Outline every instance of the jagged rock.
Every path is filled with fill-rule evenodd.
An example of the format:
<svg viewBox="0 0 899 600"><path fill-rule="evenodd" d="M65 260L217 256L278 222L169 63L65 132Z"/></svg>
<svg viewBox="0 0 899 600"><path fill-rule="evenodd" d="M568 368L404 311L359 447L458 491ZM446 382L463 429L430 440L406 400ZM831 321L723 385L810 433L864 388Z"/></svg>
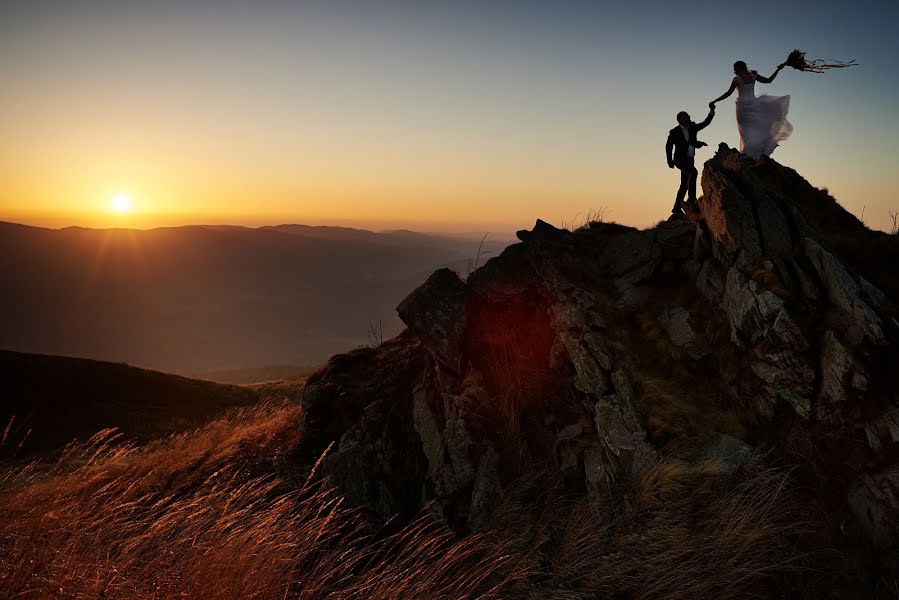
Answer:
<svg viewBox="0 0 899 600"><path fill-rule="evenodd" d="M894 401L894 402L887 410L884 414L884 419L888 430L889 436L892 442L899 442L899 402Z"/></svg>
<svg viewBox="0 0 899 600"><path fill-rule="evenodd" d="M723 307L731 327L731 340L740 345L749 342L754 342L767 334L769 322L773 322L783 306L782 300L756 282L747 278L735 267L731 267L728 271L725 286L723 302Z"/></svg>
<svg viewBox="0 0 899 600"><path fill-rule="evenodd" d="M584 433L584 427L580 422L569 424L563 427L556 435L554 444L560 472L567 476L572 476L576 474L578 467L578 455L576 451L569 442L573 441Z"/></svg>
<svg viewBox="0 0 899 600"><path fill-rule="evenodd" d="M601 337L590 333L580 335L564 332L559 334L558 340L565 349L576 372L575 387L582 392L601 395L608 391L608 372L611 368L611 362Z"/></svg>
<svg viewBox="0 0 899 600"><path fill-rule="evenodd" d="M753 280L747 278L733 266L728 272L723 299L723 307L731 327L731 340L741 346L752 345L761 340L768 340L776 345L777 355L769 349L768 354L780 358L787 357L785 351L800 353L806 350L809 345L801 330L786 310L783 300Z"/></svg>
<svg viewBox="0 0 899 600"><path fill-rule="evenodd" d="M797 323L790 316L785 307L782 307L778 312L770 331L773 337L778 341L781 348L786 348L798 352L804 352L809 346L809 344Z"/></svg>
<svg viewBox="0 0 899 600"><path fill-rule="evenodd" d="M778 392L778 398L784 401L791 406L798 416L806 420L811 414L812 407L810 397L797 395L793 390L785 389ZM815 376L812 371L812 376Z"/></svg>
<svg viewBox="0 0 899 600"><path fill-rule="evenodd" d="M409 434L395 425L380 431L374 431L382 419L378 408L372 408L362 421L342 436L336 449L322 460L322 469L341 490L352 504L369 506L385 519L397 514L411 514L417 499L410 493L416 486L421 476L420 461L416 455L416 448L408 446ZM366 477L360 478L358 473L367 473ZM415 482L415 487L408 487L410 482Z"/></svg>
<svg viewBox="0 0 899 600"><path fill-rule="evenodd" d="M879 473L863 475L851 488L848 497L848 505L870 539L882 548L894 547L899 537L899 530L896 523L896 516L899 511L899 467L894 466Z"/></svg>
<svg viewBox="0 0 899 600"><path fill-rule="evenodd" d="M602 501L610 491L613 478L603 454L598 448L590 447L585 450L583 456L584 472L589 502L595 506L601 505Z"/></svg>
<svg viewBox="0 0 899 600"><path fill-rule="evenodd" d="M471 500L467 522L469 529L474 530L481 526L487 519L500 494L500 485L498 473L498 455L492 446L488 446L481 456L478 466L471 496Z"/></svg>
<svg viewBox="0 0 899 600"><path fill-rule="evenodd" d="M723 295L725 290L725 282L718 270L719 268L713 259L706 259L702 264L695 279L697 288L703 295L706 299L712 302L719 302Z"/></svg>
<svg viewBox="0 0 899 600"><path fill-rule="evenodd" d="M744 161L722 143L717 153L708 163L717 167L703 169L702 183L704 194L699 206L708 227L717 243L713 248L716 258L740 268L747 268L757 263L765 256L775 256L785 254L791 251L793 244L790 225L784 212L785 203L778 193L767 191L761 181L751 173Z"/></svg>
<svg viewBox="0 0 899 600"><path fill-rule="evenodd" d="M378 348L361 348L348 353L331 357L326 368L311 375L307 381L301 401L302 413L300 427L308 446L317 450L321 450L356 424L366 407L377 406L377 402L386 398L411 398L411 391L424 364L425 353L418 339L406 333L385 342Z"/></svg>
<svg viewBox="0 0 899 600"><path fill-rule="evenodd" d="M870 304L875 308L880 308L887 303L887 298L885 293L869 282L863 277L859 276L858 279L863 294Z"/></svg>
<svg viewBox="0 0 899 600"><path fill-rule="evenodd" d="M707 444L694 462L698 466L713 463L720 465L724 473L733 474L747 461L753 448L743 441L730 435L720 434Z"/></svg>
<svg viewBox="0 0 899 600"><path fill-rule="evenodd" d="M406 325L421 339L425 346L440 363L458 374L461 369L463 338L465 328L466 286L454 271L445 268L437 271L423 284L406 297L397 308L397 312Z"/></svg>
<svg viewBox="0 0 899 600"><path fill-rule="evenodd" d="M714 239L713 252L715 258L722 262L743 268L756 262L762 257L762 248L752 207L740 192L733 181L723 170L705 168L702 175L703 196L699 204L700 210L708 228Z"/></svg>
<svg viewBox="0 0 899 600"><path fill-rule="evenodd" d="M637 309L644 305L648 302L649 296L646 290L639 288L628 278L623 277L612 280L616 290L617 298L615 302L616 307L626 310L632 311Z"/></svg>
<svg viewBox="0 0 899 600"><path fill-rule="evenodd" d="M444 397L444 405L446 412L446 426L444 434L446 448L451 468L451 476L457 487L466 487L473 481L475 474L475 464L472 457L474 443L465 416L461 408L461 403L458 398L450 397Z"/></svg>
<svg viewBox="0 0 899 600"><path fill-rule="evenodd" d="M641 420L633 405L631 385L625 372L619 368L614 371L612 378L615 394L600 397L594 405L594 422L602 443L616 459L618 465L609 472L621 472L631 475L637 475L645 472L655 464L657 458L655 450L646 440L646 433Z"/></svg>
<svg viewBox="0 0 899 600"><path fill-rule="evenodd" d="M818 414L819 418L827 420L838 420L840 411L846 405L853 394L852 390L863 391L867 386L867 379L860 364L851 353L838 339L832 330L827 330L823 335L821 354L821 387Z"/></svg>
<svg viewBox="0 0 899 600"><path fill-rule="evenodd" d="M608 241L600 258L598 266L605 272L614 277L618 278L626 275L626 280L632 284L638 283L652 274L661 259L661 251L654 243L654 237L652 232L634 231L614 237Z"/></svg>
<svg viewBox="0 0 899 600"><path fill-rule="evenodd" d="M475 480L480 444L473 438L469 425L469 409L490 401L477 371L470 371L461 384L461 389L458 394L437 390L430 390L423 381L415 388L413 400L413 411L414 427L421 440L423 451L428 461L428 476L438 497L448 496L471 487Z"/></svg>
<svg viewBox="0 0 899 600"><path fill-rule="evenodd" d="M701 345L697 335L690 324L690 313L680 306L675 306L662 312L658 318L660 324L666 332L674 345L685 350L688 356L694 359L700 359L708 354L709 350Z"/></svg>
<svg viewBox="0 0 899 600"><path fill-rule="evenodd" d="M880 440L874 427L870 423L866 423L863 428L866 436L867 441L869 446L873 451L878 452L881 448Z"/></svg>
<svg viewBox="0 0 899 600"><path fill-rule="evenodd" d="M423 451L428 461L430 478L434 485L435 493L439 496L448 495L456 490L455 478L446 473L446 461L443 435L437 420L429 405L427 390L419 384L414 391L413 410L413 416L415 428L422 441Z"/></svg>
<svg viewBox="0 0 899 600"><path fill-rule="evenodd" d="M573 240L571 232L566 230L557 228L546 222L538 218L534 227L531 231L525 230L520 230L515 235L524 243L537 246L570 246Z"/></svg>
<svg viewBox="0 0 899 600"><path fill-rule="evenodd" d="M824 249L814 239L806 238L801 241L804 251L824 285L831 303L843 310L847 316L844 331L856 345L862 340L852 333L853 327L858 327L869 340L876 344L882 344L886 342L882 327L882 321L868 304L858 296L862 290L857 282L852 278L838 259Z"/></svg>
<svg viewBox="0 0 899 600"><path fill-rule="evenodd" d="M896 458L899 447L899 398L895 397L899 327L891 285L866 268L869 282L827 248L833 243L845 256L868 255L843 246L867 234L862 227L841 236L842 208L815 195L798 203L792 195L811 186L771 160L756 166L725 147L705 166L700 213L644 231L599 222L570 233L540 221L515 244L462 280L447 270L438 271L397 307L409 330L380 346L332 358L327 368L310 378L303 397L303 446L313 456L334 443L321 468L351 503L364 505L383 518L414 515L427 504L460 534L482 526L510 483L533 465L515 465L512 456L525 457L536 466L556 465L567 493L584 493L595 506L620 509L618 494L662 462L689 467L670 448L688 448L712 438L692 466L715 462L721 468L697 468L690 476L721 476L738 471L751 447L725 432L751 431L753 442L799 471L812 489L805 501L856 516L848 532L863 530L883 545L897 542ZM815 219L818 209L829 211L826 219Z"/></svg>
<svg viewBox="0 0 899 600"><path fill-rule="evenodd" d="M809 416L815 380L815 371L807 362L803 355L791 349L785 350L770 350L750 364L751 372L763 382L755 405L759 411L766 416L770 416L777 402L783 400L790 404L799 415L805 418Z"/></svg>
<svg viewBox="0 0 899 600"><path fill-rule="evenodd" d="M499 256L489 261L468 275L466 282L468 289L477 296L492 302L498 302L511 301L533 293L538 276L528 258L528 249L526 244L518 243L507 247Z"/></svg>
<svg viewBox="0 0 899 600"><path fill-rule="evenodd" d="M604 318L595 310L596 300L594 296L584 290L577 290L572 294L554 303L548 308L552 327L554 331L574 332L584 332L599 329L603 329L607 326Z"/></svg>

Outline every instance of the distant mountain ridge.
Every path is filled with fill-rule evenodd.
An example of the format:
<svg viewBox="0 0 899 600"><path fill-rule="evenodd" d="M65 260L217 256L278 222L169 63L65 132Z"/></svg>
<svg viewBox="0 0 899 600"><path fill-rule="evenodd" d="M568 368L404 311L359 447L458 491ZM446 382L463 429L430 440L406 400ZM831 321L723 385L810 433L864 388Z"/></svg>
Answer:
<svg viewBox="0 0 899 600"><path fill-rule="evenodd" d="M449 264L461 265L477 254L479 241L405 232L377 233L346 228L322 228L297 225L256 228L221 226L166 227L148 230L68 228L57 230L0 222L0 279L10 291L0 296L0 348L118 361L185 374L280 364L316 365L335 352L367 343L369 325L382 323L387 336L395 334L401 325L392 308L407 292L436 268ZM496 252L502 243L487 243Z"/></svg>

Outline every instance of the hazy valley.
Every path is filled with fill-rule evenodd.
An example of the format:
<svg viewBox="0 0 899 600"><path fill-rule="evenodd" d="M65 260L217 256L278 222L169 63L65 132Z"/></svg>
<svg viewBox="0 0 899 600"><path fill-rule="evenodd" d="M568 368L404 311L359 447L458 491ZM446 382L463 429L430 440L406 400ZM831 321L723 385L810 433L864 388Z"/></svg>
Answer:
<svg viewBox="0 0 899 600"><path fill-rule="evenodd" d="M315 366L336 352L371 342L368 331L386 339L401 330L394 308L400 300L438 266L450 266L464 272L477 257L481 240L475 237L453 237L402 231L380 233L348 228L287 225L254 229L228 226L198 226L139 230L45 229L0 222L0 276L6 292L0 296L0 349L92 358L193 375L227 376L227 371L276 365ZM488 238L481 250L481 264L505 245Z"/></svg>

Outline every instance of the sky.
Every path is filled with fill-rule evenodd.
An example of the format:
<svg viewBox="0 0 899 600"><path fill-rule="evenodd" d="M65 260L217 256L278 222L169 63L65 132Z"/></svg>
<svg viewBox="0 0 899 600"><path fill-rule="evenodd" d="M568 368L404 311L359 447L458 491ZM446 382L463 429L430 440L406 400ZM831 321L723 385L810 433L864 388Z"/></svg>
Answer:
<svg viewBox="0 0 899 600"><path fill-rule="evenodd" d="M740 58L767 75L796 47L817 58L857 59L861 66L817 75L786 69L763 92L791 96L790 119L796 130L773 156L824 189L873 228L889 228L889 212L899 210L896 146L899 141L899 36L895 35L899 2L641 2L560 1L548 2L255 1L175 2L0 0L0 219L45 226L142 227L203 223L258 225L293 222L436 231L505 232L532 226L537 217L559 225L575 225L591 211L603 211L608 219L643 228L667 216L680 179L666 166L663 146L678 110L688 110L697 122L733 79L732 63ZM710 157L719 142L738 145L732 98L720 103L714 123L699 136L711 146L698 152L698 163ZM123 195L131 200L128 212L112 211L112 198Z"/></svg>

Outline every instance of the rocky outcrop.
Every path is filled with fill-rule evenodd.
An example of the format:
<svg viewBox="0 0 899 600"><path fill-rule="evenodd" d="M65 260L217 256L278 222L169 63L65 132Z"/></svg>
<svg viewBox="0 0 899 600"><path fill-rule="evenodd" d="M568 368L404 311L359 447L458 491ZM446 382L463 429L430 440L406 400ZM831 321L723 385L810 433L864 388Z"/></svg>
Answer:
<svg viewBox="0 0 899 600"><path fill-rule="evenodd" d="M828 240L856 236L860 245L872 234L832 203L822 204L821 215L807 197L822 194L773 161L759 165L722 146L703 169L703 194L693 215L644 230L597 222L570 233L538 220L533 230L518 232L520 241L463 280L447 269L436 272L397 307L408 331L382 346L337 357L310 379L303 402L303 430L309 451L335 444L321 466L350 499L382 515L410 515L426 506L461 533L479 528L511 482L534 469L555 469L573 494L584 494L597 506L666 459L727 475L738 473L755 447L766 457L809 471L809 480L821 482L810 500L856 523L869 540L888 548L898 542L895 475L899 453L899 361L895 303L875 275L859 276L857 267L828 245ZM795 430L816 449L797 459Z"/></svg>
<svg viewBox="0 0 899 600"><path fill-rule="evenodd" d="M397 308L398 314L414 331L433 357L446 367L455 372L460 372L462 360L462 346L465 327L465 308L466 294L465 285L454 271L445 268L437 271L421 286L407 296Z"/></svg>

